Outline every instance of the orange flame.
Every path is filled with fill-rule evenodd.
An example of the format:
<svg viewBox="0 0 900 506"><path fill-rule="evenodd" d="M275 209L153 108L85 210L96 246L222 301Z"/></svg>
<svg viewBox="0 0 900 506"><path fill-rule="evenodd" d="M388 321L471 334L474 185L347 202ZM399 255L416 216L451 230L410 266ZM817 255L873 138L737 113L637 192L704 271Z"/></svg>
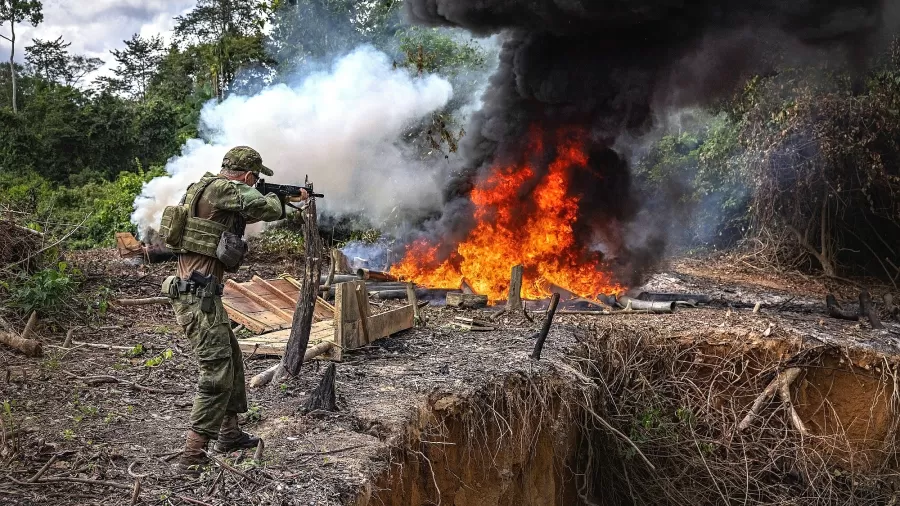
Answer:
<svg viewBox="0 0 900 506"><path fill-rule="evenodd" d="M550 284L555 285L584 297L621 291L621 287L612 281L598 253L590 252L576 242L573 226L577 219L579 199L568 196L571 172L586 169L588 159L579 135L566 135L556 144L556 155L532 193L524 191L533 185L536 172L531 165L493 167L489 176L478 184L470 195L475 208L475 226L453 254L439 265L436 261L438 246L422 241L415 242L408 247L404 259L391 269L391 273L433 288L459 288L464 278L477 293L487 295L492 302L507 298L511 267L520 264L524 265L523 296L532 300L550 295ZM530 152L541 152L544 148L536 133L529 146Z"/></svg>

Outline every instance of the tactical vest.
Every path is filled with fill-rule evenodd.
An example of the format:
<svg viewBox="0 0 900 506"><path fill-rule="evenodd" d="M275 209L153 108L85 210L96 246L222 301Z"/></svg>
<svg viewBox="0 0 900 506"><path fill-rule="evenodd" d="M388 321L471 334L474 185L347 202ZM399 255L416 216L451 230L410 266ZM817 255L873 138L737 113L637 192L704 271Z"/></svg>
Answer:
<svg viewBox="0 0 900 506"><path fill-rule="evenodd" d="M235 216L230 216L225 224L219 223L215 221L196 217L196 206L199 198L209 185L221 177L217 176L204 176L201 180L190 185L179 206L167 206L163 213L160 228L160 234L165 241L167 246L176 253L191 252L217 258L217 248L223 233L230 230L233 225L239 225L234 228L244 228L239 224L245 220L235 220ZM239 235L243 235L242 229Z"/></svg>

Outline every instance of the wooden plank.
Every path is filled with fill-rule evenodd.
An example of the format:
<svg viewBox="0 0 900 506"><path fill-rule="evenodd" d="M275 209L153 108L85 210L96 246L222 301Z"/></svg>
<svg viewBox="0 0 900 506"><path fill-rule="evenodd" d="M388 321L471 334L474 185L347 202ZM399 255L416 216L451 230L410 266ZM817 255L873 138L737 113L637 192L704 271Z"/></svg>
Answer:
<svg viewBox="0 0 900 506"><path fill-rule="evenodd" d="M242 352L246 354L268 355L283 356L290 336L290 328L238 340ZM335 328L333 321L327 321L312 324L310 338L307 348L308 350L325 342L334 342ZM339 348L333 346L329 352L321 357L339 361L340 359Z"/></svg>
<svg viewBox="0 0 900 506"><path fill-rule="evenodd" d="M291 300L295 301L299 295L299 288L298 288L286 279L282 278L266 280L269 284L288 296Z"/></svg>
<svg viewBox="0 0 900 506"><path fill-rule="evenodd" d="M274 328L270 325L255 318L249 314L238 310L230 306L229 302L223 300L223 304L230 319L235 322L245 326L249 331L256 333L261 333L278 329Z"/></svg>
<svg viewBox="0 0 900 506"><path fill-rule="evenodd" d="M263 279L255 275L252 278L253 284L258 287L263 288L269 293L275 296L281 304L278 306L289 310L295 306L297 296L292 297L264 279Z"/></svg>
<svg viewBox="0 0 900 506"><path fill-rule="evenodd" d="M369 331L369 317L370 307L368 303L368 299L364 282L362 286L357 286L355 295L359 316L360 314L360 327L362 331L362 338L363 342L368 343L372 342Z"/></svg>
<svg viewBox="0 0 900 506"><path fill-rule="evenodd" d="M401 331L409 329L413 327L415 323L415 305L409 305L403 307L369 317L369 335L372 341L386 337Z"/></svg>
<svg viewBox="0 0 900 506"><path fill-rule="evenodd" d="M293 319L293 314L281 308L276 304L268 300L263 296L253 291L252 287L239 284L232 279L226 280L226 286L230 286L245 296L249 299L272 312L279 317L289 321Z"/></svg>
<svg viewBox="0 0 900 506"><path fill-rule="evenodd" d="M335 309L336 333L344 349L355 349L368 344L363 338L360 322L360 305L357 301L357 289L365 293L365 281L357 280L336 285L335 300ZM364 310L368 310L368 300L365 296L362 306Z"/></svg>

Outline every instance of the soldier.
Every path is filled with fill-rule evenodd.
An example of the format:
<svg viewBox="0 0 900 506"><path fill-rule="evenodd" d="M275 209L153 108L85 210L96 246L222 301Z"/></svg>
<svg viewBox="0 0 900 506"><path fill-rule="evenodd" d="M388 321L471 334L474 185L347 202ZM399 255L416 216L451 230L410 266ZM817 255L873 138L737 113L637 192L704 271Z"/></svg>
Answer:
<svg viewBox="0 0 900 506"><path fill-rule="evenodd" d="M178 243L177 276L168 277L162 291L171 297L177 323L183 327L199 366L199 383L190 418L190 427L183 452L177 464L179 471L198 475L200 467L208 462L205 450L210 440L217 440L213 450L221 452L257 447L260 439L242 431L238 423L238 414L248 410L242 355L221 300L222 288L221 281L225 271L236 271L247 249L242 237L246 223L284 219L286 203L274 194L264 196L253 187L261 174L272 176L272 170L263 165L260 154L250 147L239 146L227 151L219 174L206 173L197 183L190 185L180 206L172 206L182 210L182 225L172 226L173 220L164 213L161 230L168 234L167 243ZM308 196L304 190L300 196L288 198L292 202L305 200Z"/></svg>

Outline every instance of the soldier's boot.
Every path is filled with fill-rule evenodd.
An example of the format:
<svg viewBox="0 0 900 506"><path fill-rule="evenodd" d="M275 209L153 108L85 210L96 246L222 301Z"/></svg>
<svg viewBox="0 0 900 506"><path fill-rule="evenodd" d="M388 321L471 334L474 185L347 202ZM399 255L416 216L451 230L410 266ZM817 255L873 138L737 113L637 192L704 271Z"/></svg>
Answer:
<svg viewBox="0 0 900 506"><path fill-rule="evenodd" d="M209 459L205 451L209 440L207 437L190 429L187 434L186 443L181 455L176 463L176 470L183 474L194 476L198 476L203 472L203 467L209 463Z"/></svg>
<svg viewBox="0 0 900 506"><path fill-rule="evenodd" d="M215 452L226 453L236 450L254 448L258 446L260 439L250 434L243 432L239 427L237 414L228 412L223 420L219 433L219 437L214 447Z"/></svg>

